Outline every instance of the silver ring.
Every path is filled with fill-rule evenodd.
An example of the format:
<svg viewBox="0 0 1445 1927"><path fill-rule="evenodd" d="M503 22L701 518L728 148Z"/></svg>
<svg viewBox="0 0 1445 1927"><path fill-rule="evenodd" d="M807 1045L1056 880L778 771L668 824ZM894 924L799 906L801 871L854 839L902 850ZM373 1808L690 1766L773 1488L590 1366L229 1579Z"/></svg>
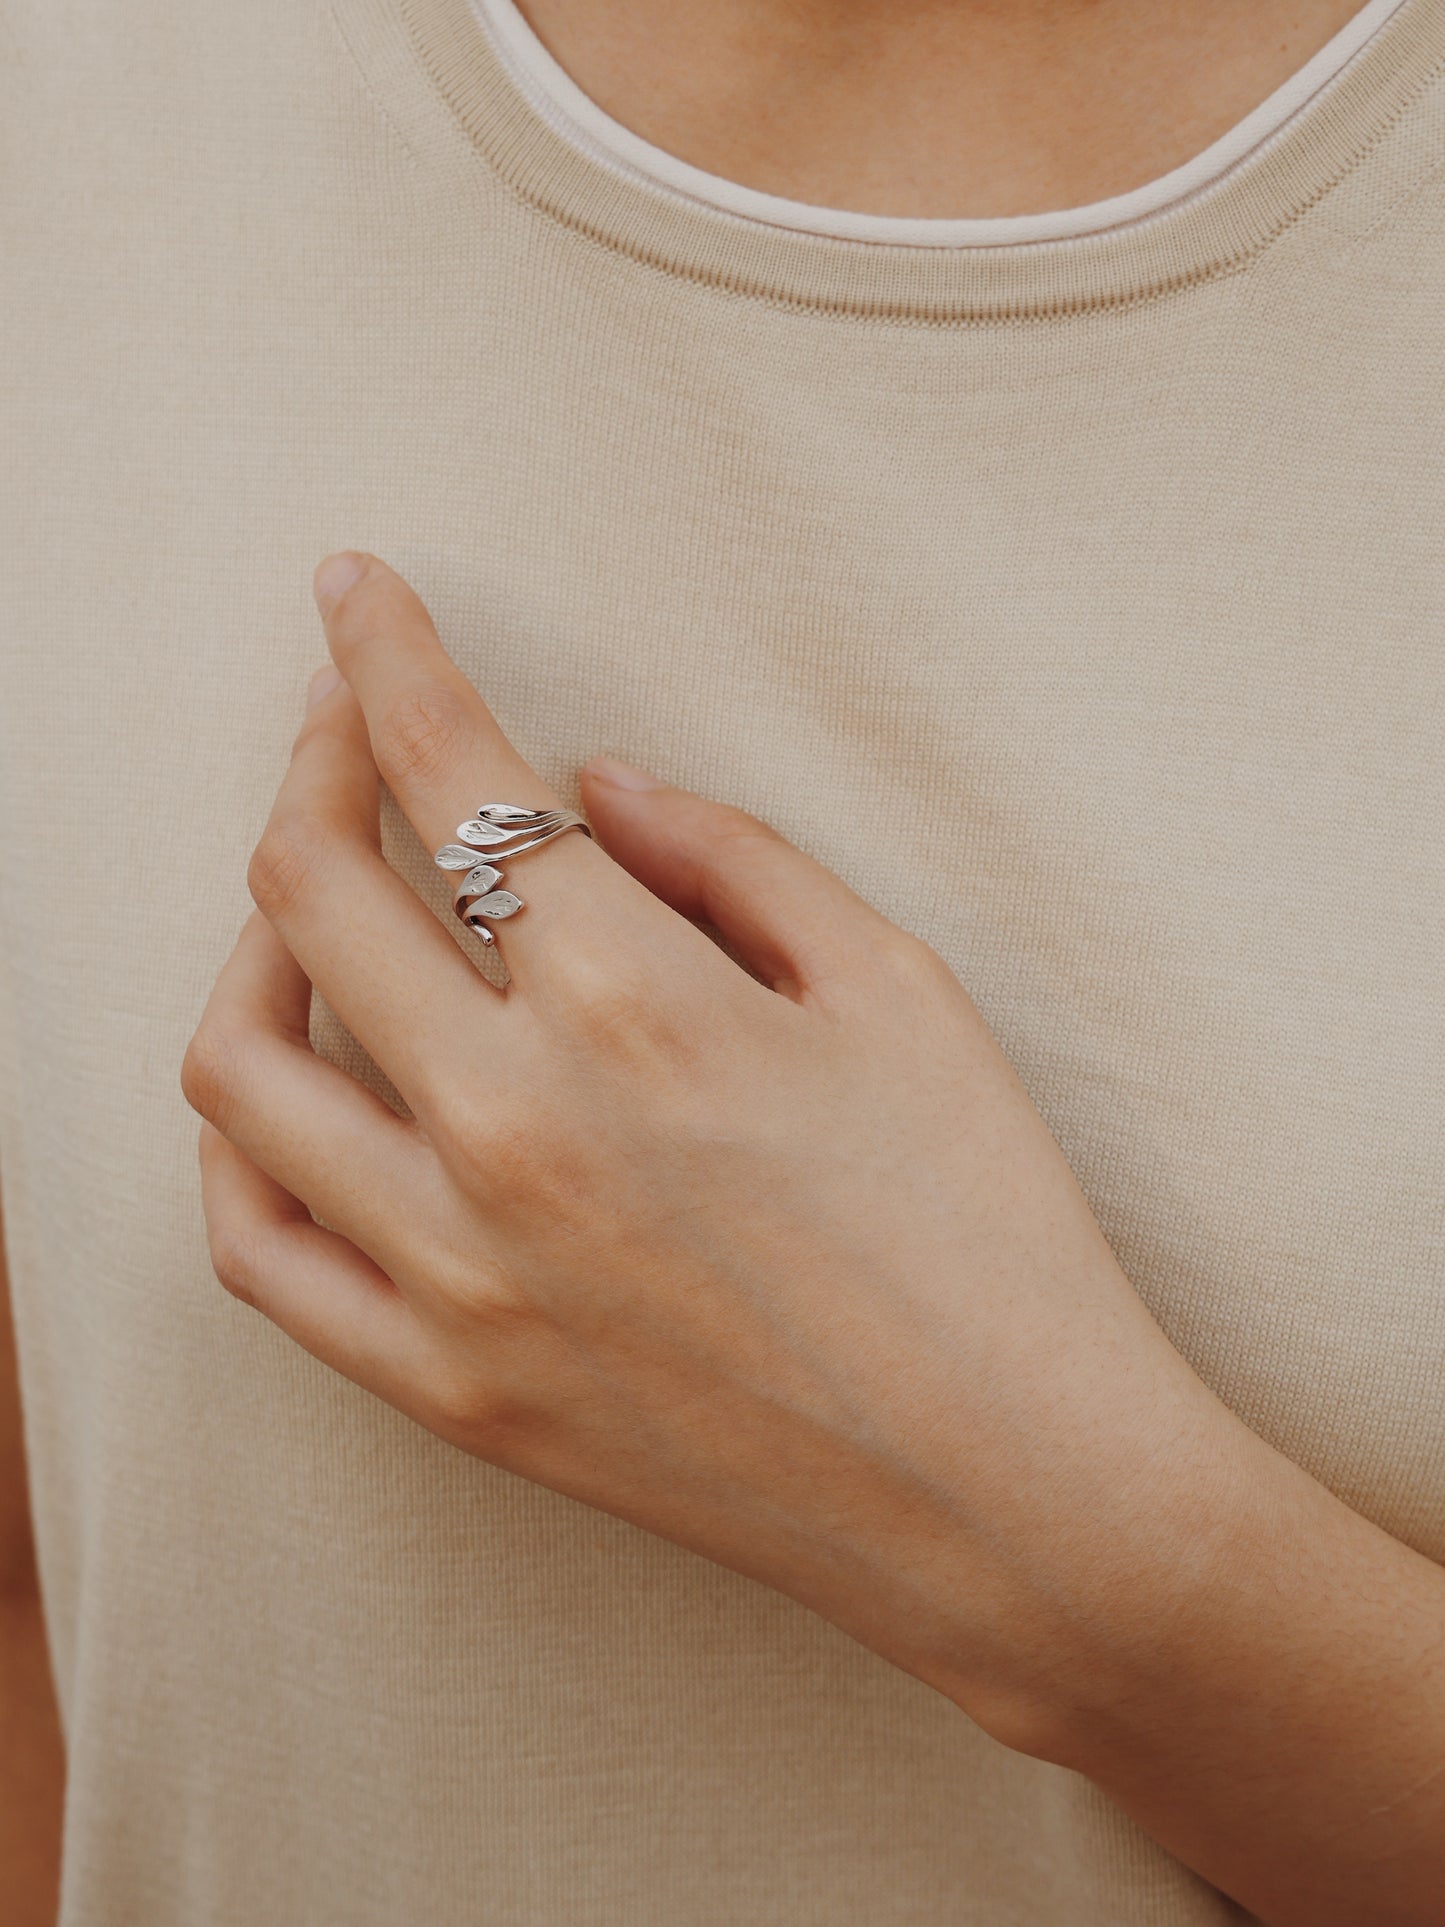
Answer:
<svg viewBox="0 0 1445 1927"><path fill-rule="evenodd" d="M474 816L457 827L459 842L446 844L436 852L435 863L445 871L465 871L453 897L455 914L489 946L496 942L488 923L512 917L525 905L512 891L497 887L502 881L501 862L516 857L574 828L592 836L591 828L579 813L568 810L538 810L500 803L481 805ZM486 851L486 860L479 861L479 851Z"/></svg>

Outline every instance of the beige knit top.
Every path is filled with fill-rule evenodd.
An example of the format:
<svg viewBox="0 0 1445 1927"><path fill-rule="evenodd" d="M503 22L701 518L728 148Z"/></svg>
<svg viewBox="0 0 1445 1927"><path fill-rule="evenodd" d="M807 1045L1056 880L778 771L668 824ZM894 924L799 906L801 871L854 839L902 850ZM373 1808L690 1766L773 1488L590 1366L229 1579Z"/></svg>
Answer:
<svg viewBox="0 0 1445 1927"><path fill-rule="evenodd" d="M688 1554L457 1454L315 1364L213 1283L178 1059L246 908L244 873L320 650L309 570L332 547L370 547L406 572L520 747L568 794L581 759L608 749L763 814L943 953L968 986L1064 1147L1132 1283L1192 1365L1254 1428L1391 1533L1445 1558L1445 4L1404 0L1318 95L1214 180L1140 218L1059 239L934 246L802 231L666 191L568 138L505 65L466 0L4 0L0 54L0 1150L42 1567L71 1758L64 1927L1212 1927L1242 1915L1068 1772L1006 1751L948 1705L793 1605ZM396 825L394 859L443 912L446 884ZM863 827L896 812L918 826L902 848Z"/></svg>

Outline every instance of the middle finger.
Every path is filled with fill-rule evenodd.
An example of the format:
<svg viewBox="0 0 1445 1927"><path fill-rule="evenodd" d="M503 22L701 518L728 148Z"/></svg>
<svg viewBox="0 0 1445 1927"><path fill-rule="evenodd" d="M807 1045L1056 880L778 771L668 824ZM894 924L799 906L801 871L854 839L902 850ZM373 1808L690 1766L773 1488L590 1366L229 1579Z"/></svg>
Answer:
<svg viewBox="0 0 1445 1927"><path fill-rule="evenodd" d="M459 1056L484 1050L491 1061L502 1046L501 995L479 974L415 892L387 862L380 846L379 785L361 712L352 692L342 684L308 714L248 875L255 903L341 1021L387 1075L423 1124L434 1118L456 1080Z"/></svg>

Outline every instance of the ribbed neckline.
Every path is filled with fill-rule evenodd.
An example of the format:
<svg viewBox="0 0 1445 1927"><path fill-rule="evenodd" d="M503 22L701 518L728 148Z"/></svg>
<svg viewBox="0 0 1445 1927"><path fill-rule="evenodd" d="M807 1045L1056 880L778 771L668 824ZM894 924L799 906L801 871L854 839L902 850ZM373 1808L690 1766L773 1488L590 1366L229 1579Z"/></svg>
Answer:
<svg viewBox="0 0 1445 1927"><path fill-rule="evenodd" d="M802 233L899 246L981 247L1025 244L1098 233L1152 216L1211 186L1233 166L1274 137L1339 76L1406 0L1367 0L1335 35L1270 95L1210 145L1161 177L1112 198L1054 211L993 218L914 218L874 214L805 203L763 192L707 172L650 143L608 115L572 80L539 38L514 0L472 0L473 9L517 87L564 138L614 171L736 217Z"/></svg>
<svg viewBox="0 0 1445 1927"><path fill-rule="evenodd" d="M443 168L460 196L469 173L481 168L541 215L651 269L777 305L920 326L1037 320L1149 300L1242 267L1273 242L1359 163L1427 85L1445 73L1445 0L1404 0L1337 78L1267 141L1204 190L1144 220L1073 238L994 246L907 246L798 232L748 220L626 177L568 141L518 88L467 0L331 0L333 15L389 118L418 157Z"/></svg>

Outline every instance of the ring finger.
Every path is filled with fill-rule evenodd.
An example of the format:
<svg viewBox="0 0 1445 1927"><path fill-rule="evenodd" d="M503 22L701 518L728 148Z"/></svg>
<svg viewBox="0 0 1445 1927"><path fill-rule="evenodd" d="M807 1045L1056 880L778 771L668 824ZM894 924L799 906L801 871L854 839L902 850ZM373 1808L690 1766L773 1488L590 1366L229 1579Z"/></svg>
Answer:
<svg viewBox="0 0 1445 1927"><path fill-rule="evenodd" d="M362 705L376 765L417 833L431 850L458 837L458 823L491 801L542 809L562 808L562 801L512 745L478 694L447 654L422 602L408 584L377 557L346 554L329 558L317 571L316 590L334 660ZM621 927L654 945L676 931L677 917L586 837L568 834L526 855L502 885L523 898L527 914L500 925L500 940L509 968L521 963L524 984L565 969L569 953L605 959L615 954ZM533 873L545 869L545 886L529 887Z"/></svg>

